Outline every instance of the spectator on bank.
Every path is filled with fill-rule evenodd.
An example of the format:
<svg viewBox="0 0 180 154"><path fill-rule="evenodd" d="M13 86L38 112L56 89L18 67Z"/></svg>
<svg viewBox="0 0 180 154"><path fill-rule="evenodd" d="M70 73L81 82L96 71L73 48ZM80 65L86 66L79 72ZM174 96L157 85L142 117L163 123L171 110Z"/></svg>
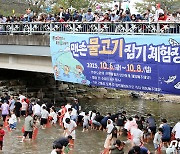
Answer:
<svg viewBox="0 0 180 154"><path fill-rule="evenodd" d="M90 7L87 11L88 12L84 15L83 20L84 21L90 22L93 21L93 17L92 10Z"/></svg>
<svg viewBox="0 0 180 154"><path fill-rule="evenodd" d="M64 19L66 22L70 20L71 16L69 9L66 9L65 13L64 14Z"/></svg>
<svg viewBox="0 0 180 154"><path fill-rule="evenodd" d="M132 21L131 20L130 15L130 11L128 10L126 10L125 13L122 14L122 22Z"/></svg>
<svg viewBox="0 0 180 154"><path fill-rule="evenodd" d="M113 11L110 16L110 21L113 22L117 22L119 20L119 16L117 15L116 15L115 11Z"/></svg>
<svg viewBox="0 0 180 154"><path fill-rule="evenodd" d="M113 12L115 13L115 15L119 15L120 12L117 4L115 5L114 6Z"/></svg>
<svg viewBox="0 0 180 154"><path fill-rule="evenodd" d="M59 8L59 13L58 13L60 20L62 17L63 19L65 15L64 11L64 8L62 7Z"/></svg>
<svg viewBox="0 0 180 154"><path fill-rule="evenodd" d="M154 20L155 21L157 22L158 21L160 16L164 14L164 12L162 8L161 10L161 6L159 2L157 5L156 3L156 8Z"/></svg>

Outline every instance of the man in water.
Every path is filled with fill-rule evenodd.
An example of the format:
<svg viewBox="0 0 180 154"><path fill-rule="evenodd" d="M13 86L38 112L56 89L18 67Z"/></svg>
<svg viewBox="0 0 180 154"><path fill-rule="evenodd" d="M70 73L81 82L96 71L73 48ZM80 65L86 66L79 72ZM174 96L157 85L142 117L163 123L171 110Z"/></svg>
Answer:
<svg viewBox="0 0 180 154"><path fill-rule="evenodd" d="M33 128L34 125L33 124L32 112L29 112L27 117L25 119L24 127L25 131L21 142L25 141L27 135L29 134L29 139L32 140Z"/></svg>
<svg viewBox="0 0 180 154"><path fill-rule="evenodd" d="M62 144L62 148L65 150L63 151L68 153L70 150L69 148L70 144L71 140L72 142L72 136L70 135L67 137L62 137L58 139L53 142L53 149L56 149L56 145L60 144L61 146Z"/></svg>

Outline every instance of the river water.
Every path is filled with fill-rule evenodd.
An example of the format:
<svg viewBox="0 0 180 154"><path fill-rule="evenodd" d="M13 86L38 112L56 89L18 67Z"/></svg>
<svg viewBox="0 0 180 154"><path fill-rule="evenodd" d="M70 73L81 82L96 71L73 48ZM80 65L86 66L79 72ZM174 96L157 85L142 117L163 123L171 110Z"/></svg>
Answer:
<svg viewBox="0 0 180 154"><path fill-rule="evenodd" d="M123 98L121 99L110 99L80 100L80 105L82 106L82 110L90 110L95 109L100 112L104 115L108 112L115 113L123 110L127 111L127 117L134 115L144 116L148 113L150 113L155 116L155 117L158 124L161 118L167 118L169 123L172 127L180 118L180 104L165 103L161 103L141 100L139 99ZM21 121L18 125L17 129L11 132L8 132L5 127L6 133L4 138L4 142L3 153L6 154L50 154L52 147L52 142L56 139L62 136L63 130L59 126L48 128L44 130L39 129L37 139L31 142L27 141L24 143L20 143L22 134L21 129L24 122L24 118L22 116ZM82 133L82 127L78 127L76 131L76 135L75 146L72 154L99 154L103 149L103 145L106 137L106 133L101 131L93 130L86 132ZM149 148L153 153L153 148L152 141L144 145ZM127 140L125 136L120 136L120 140L126 141ZM125 147L125 152L126 154L129 148L129 143Z"/></svg>

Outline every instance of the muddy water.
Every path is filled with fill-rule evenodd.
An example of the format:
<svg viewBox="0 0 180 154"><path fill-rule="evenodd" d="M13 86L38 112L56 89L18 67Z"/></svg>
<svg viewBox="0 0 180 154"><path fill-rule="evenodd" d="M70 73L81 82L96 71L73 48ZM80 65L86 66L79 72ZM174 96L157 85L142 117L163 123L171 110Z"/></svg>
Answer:
<svg viewBox="0 0 180 154"><path fill-rule="evenodd" d="M152 113L155 117L158 123L162 117L167 119L172 127L177 121L180 116L180 104L164 103L160 103L135 99L125 98L126 99L110 100L112 99L104 100L79 100L83 110L90 110L95 109L103 114L103 115L108 112L115 113L119 111L126 110L127 112L127 116L134 115L136 114L140 116L148 113ZM20 143L21 138L22 134L21 129L25 118L22 118L20 123L18 123L17 130L12 132L8 132L5 127L6 133L4 140L3 154L50 154L52 147L52 142L59 137L62 136L63 130L59 126L48 128L45 130L39 130L38 134L37 139L31 142L27 141L24 143ZM76 133L77 138L75 141L75 145L74 149L73 154L99 154L103 149L103 145L105 140L106 134L105 132L92 130L87 132L82 133L82 128L78 126ZM153 153L153 148L152 141L144 145L149 148ZM125 136L120 136L120 140L126 141L127 140ZM129 144L128 143L125 148L126 154L129 148Z"/></svg>

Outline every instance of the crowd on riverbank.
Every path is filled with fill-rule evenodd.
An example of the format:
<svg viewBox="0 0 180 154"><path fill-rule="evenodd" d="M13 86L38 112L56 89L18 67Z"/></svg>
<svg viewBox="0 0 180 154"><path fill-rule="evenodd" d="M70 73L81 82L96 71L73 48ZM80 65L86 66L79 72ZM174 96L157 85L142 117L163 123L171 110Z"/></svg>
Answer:
<svg viewBox="0 0 180 154"><path fill-rule="evenodd" d="M58 125L64 129L64 137L54 141L53 146L52 154L61 153L70 153L73 146L74 140L79 140L76 137L76 126L82 126L82 133L89 130L104 130L107 134L104 145L104 150L102 153L107 154L112 153L124 153L124 144L127 144L121 141L121 135L124 134L127 136L128 140L131 144L132 149L129 149L129 154L134 153L150 153L148 149L144 147L144 142L151 142L153 141L156 153L161 150L165 147L169 150L174 150L175 146L169 145L171 140L173 140L173 143L178 144L180 137L180 121L175 126L171 128L168 124L166 119L162 119L162 124L158 127L155 120L151 114L148 114L146 118L142 116L127 116L125 111L119 112L115 114L108 113L104 116L95 110L82 112L80 109L79 103L77 99L74 99L66 104L62 104L60 110L55 108L52 103L44 103L38 99L30 99L26 97L21 94L18 96L10 96L6 93L4 93L4 96L1 96L1 104L2 116L5 128L6 126L10 132L16 129L17 125L20 121L20 116L25 117L23 130L24 134L22 138L21 142L25 141L28 134L30 139L36 139L38 133L38 129L45 129L50 125ZM3 145L3 137L5 134L2 127L0 127L1 140L1 148ZM129 112L128 115L132 115Z"/></svg>
<svg viewBox="0 0 180 154"><path fill-rule="evenodd" d="M70 11L69 9L65 9L62 7L59 8L59 12L55 14L49 13L44 13L42 12L38 14L32 10L30 8L26 9L26 13L19 16L15 15L5 17L7 16L0 15L0 23L4 23L23 22L74 22L72 21L81 22L125 22L127 21L140 22L144 21L153 22L163 21L178 22L180 21L180 12L176 11L175 11L171 13L166 11L161 8L160 4L157 4L155 13L154 14L152 10L148 9L145 12L141 14L134 14L128 7L126 10L120 9L119 10L118 5L115 5L113 9L109 9L103 12L104 11L95 11L94 13L90 7L88 10L82 9L80 11L74 10L76 11Z"/></svg>

